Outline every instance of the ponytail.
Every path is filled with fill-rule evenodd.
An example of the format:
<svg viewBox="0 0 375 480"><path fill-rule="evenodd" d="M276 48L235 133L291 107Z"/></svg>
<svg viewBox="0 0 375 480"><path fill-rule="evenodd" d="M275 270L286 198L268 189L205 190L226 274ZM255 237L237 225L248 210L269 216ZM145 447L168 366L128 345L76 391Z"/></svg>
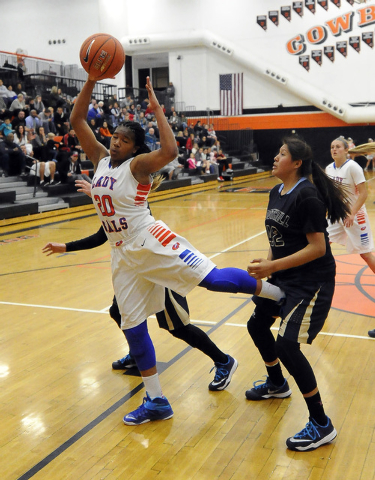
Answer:
<svg viewBox="0 0 375 480"><path fill-rule="evenodd" d="M349 198L347 195L347 190L345 186L327 176L326 174L318 164L312 161L311 165L312 175L312 180L322 197L327 209L327 217L332 224L343 219L351 213Z"/></svg>

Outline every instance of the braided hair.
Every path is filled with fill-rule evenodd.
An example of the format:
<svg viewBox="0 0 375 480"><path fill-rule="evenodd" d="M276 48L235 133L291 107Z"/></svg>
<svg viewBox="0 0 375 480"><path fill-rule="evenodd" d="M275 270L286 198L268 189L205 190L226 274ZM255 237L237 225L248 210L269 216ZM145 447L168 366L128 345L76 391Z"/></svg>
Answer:
<svg viewBox="0 0 375 480"><path fill-rule="evenodd" d="M141 125L137 122L129 121L124 121L119 124L118 127L123 127L128 129L132 132L135 145L140 148L135 152L134 157L141 154L150 153L151 151L145 142L145 132ZM163 175L158 174L153 177L153 183L151 189L152 191L157 189L163 181Z"/></svg>

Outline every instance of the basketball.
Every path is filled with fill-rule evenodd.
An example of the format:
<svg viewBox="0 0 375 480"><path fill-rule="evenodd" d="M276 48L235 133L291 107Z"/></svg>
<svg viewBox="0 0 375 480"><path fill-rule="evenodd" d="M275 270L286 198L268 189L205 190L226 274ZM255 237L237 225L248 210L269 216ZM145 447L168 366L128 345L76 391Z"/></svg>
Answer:
<svg viewBox="0 0 375 480"><path fill-rule="evenodd" d="M92 35L85 40L82 45L80 51L80 62L87 73L96 80L100 80L106 78L112 78L121 70L124 65L125 59L125 52L120 42L113 36L103 33L98 33Z"/></svg>

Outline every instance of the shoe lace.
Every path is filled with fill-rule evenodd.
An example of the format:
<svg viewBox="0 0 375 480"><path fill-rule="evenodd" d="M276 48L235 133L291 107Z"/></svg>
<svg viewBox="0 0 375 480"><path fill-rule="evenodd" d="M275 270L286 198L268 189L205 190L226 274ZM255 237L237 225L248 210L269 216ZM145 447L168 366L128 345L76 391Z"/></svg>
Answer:
<svg viewBox="0 0 375 480"><path fill-rule="evenodd" d="M215 364L210 371L210 374L215 368L216 370L214 378L214 381L218 381L226 377L229 373L227 369L223 366L219 366Z"/></svg>
<svg viewBox="0 0 375 480"><path fill-rule="evenodd" d="M307 423L304 429L303 429L293 437L297 438L300 438L309 437L313 440L319 435L318 431L314 424L311 421Z"/></svg>
<svg viewBox="0 0 375 480"><path fill-rule="evenodd" d="M268 376L265 376L266 380L267 381L264 381L261 379L254 382L253 381L253 386L255 390L259 390L265 387L269 387L270 385Z"/></svg>

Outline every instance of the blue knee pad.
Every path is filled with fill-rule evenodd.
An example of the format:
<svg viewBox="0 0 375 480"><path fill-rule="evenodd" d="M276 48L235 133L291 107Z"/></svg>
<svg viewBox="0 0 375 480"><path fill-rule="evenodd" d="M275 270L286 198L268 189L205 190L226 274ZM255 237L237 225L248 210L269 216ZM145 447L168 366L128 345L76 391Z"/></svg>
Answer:
<svg viewBox="0 0 375 480"><path fill-rule="evenodd" d="M198 285L212 291L234 293L239 293L254 294L257 286L257 281L244 270L236 268L225 268L221 269L215 268L203 279L203 281Z"/></svg>
<svg viewBox="0 0 375 480"><path fill-rule="evenodd" d="M148 370L156 365L156 359L155 350L151 339L148 332L147 325L147 321L144 321L143 323L133 328L124 330L125 336L128 342L131 355L134 357L137 364L139 370L142 371Z"/></svg>

